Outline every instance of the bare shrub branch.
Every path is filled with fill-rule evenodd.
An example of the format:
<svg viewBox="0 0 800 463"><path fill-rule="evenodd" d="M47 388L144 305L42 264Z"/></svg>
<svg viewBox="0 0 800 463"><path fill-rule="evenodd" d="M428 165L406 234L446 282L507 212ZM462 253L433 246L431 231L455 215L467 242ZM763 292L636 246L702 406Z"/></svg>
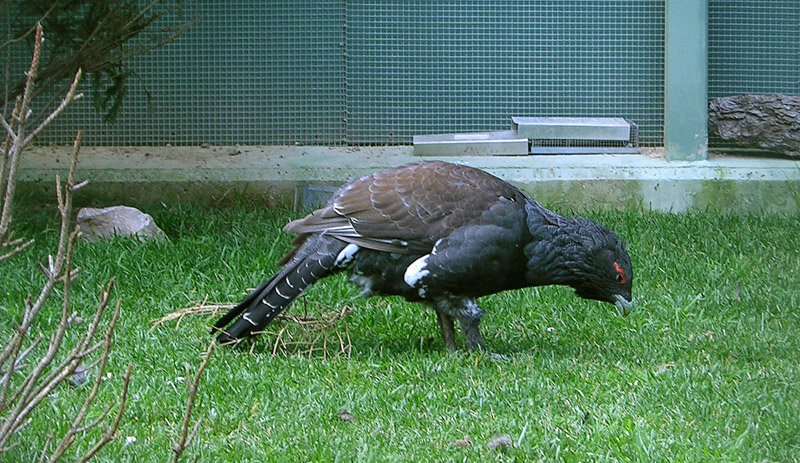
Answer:
<svg viewBox="0 0 800 463"><path fill-rule="evenodd" d="M78 371L95 370L91 387L69 422L69 427L60 437L53 431L49 433L38 456L38 461L58 462L79 438L83 438L86 432L106 424L101 435L77 461L86 462L116 437L127 401L132 369L130 363L123 376L119 398L93 414L108 365L114 332L121 310L120 301L116 303L110 320L103 330L105 315L114 287L113 279L101 288L93 317L74 342L67 333L75 326L76 312L72 310L72 284L81 269L73 265L73 255L80 233L77 227L71 228L73 193L88 182L75 182L75 171L83 135L78 131L74 142L66 180L63 184L59 175L55 180L60 226L55 253L48 256L46 263L39 264L45 279L35 297L31 295L24 299L20 317L5 343L0 345L0 458L10 450L19 447L19 441L12 440L32 422L33 411ZM71 103L82 96L76 91L82 74L79 68L62 102L29 131L31 101L36 94L34 87L40 65L43 27L38 23L35 29L34 50L30 68L25 74L24 89L16 99L14 108L8 120L0 114L0 122L6 134L0 155L0 262L4 263L30 246L34 241L16 238L12 230L14 195L20 158L25 148ZM200 381L214 348L212 343L192 381L188 383L189 396L179 438L172 444L173 459L177 462L196 437L201 421L190 423ZM57 285L63 285L63 298L57 323L49 337L40 333L35 340L30 340L30 332L36 332L36 321Z"/></svg>
<svg viewBox="0 0 800 463"><path fill-rule="evenodd" d="M56 189L60 222L59 235L55 255L48 256L46 265L39 264L46 279L35 297L29 295L24 301L21 319L0 352L0 456L17 445L10 441L31 423L31 414L57 387L71 377L88 358L100 352L99 359L89 363L97 368L92 386L64 435L57 439L54 431L48 435L38 461L58 461L81 434L104 423L115 405L109 405L97 418L87 424L86 419L95 402L106 370L113 337L121 306L119 301L100 341L96 340L115 284L111 279L105 288L101 287L94 317L71 348L64 345L74 317L71 307L72 284L80 269L73 266L74 249L80 234L78 228L70 228L73 192L86 183L75 184L75 171L82 138L79 131L75 139L65 184L56 176ZM0 257L0 264L29 247L33 240L15 239L10 228L13 217L13 205L19 160L25 147L80 94L76 94L81 75L79 71L62 103L28 134L26 132L41 53L42 27L38 24L35 31L34 51L23 94L17 101L10 121L0 119L6 132L0 164L0 190L3 194L0 215L0 247L4 252ZM53 289L60 284L64 286L60 318L43 351L40 347L45 336L41 334L31 342L29 336L39 315L52 294ZM131 369L130 364L125 375L115 417L103 434L79 460L85 462L115 437L126 402ZM51 452L53 441L59 442ZM27 360L36 357L29 366Z"/></svg>
<svg viewBox="0 0 800 463"><path fill-rule="evenodd" d="M78 413L75 417L69 429L50 458L50 461L55 461L74 443L76 436L88 429L95 427L111 410L111 406L94 422L87 426L82 426L83 422L95 399L100 387L105 372L112 341L112 336L120 311L121 306L120 301L118 301L109 326L104 337L103 348L103 352L100 358L97 372L91 389ZM98 313L102 312L98 309Z"/></svg>
<svg viewBox="0 0 800 463"><path fill-rule="evenodd" d="M189 369L188 365L185 366L186 370L187 386L189 391L189 395L179 438L177 442L171 439L173 455L173 463L177 463L184 452L191 444L198 430L202 420L197 421L189 433L189 428L191 420L191 416L194 406L199 385L204 370L209 362L215 345L213 340L207 350L205 356L196 373L192 381L188 381L189 376Z"/></svg>
<svg viewBox="0 0 800 463"><path fill-rule="evenodd" d="M87 451L79 460L80 463L84 463L93 457L101 448L114 439L125 408L131 375L132 365L129 364L123 377L122 391L120 395L120 400L114 420L109 428L106 429L101 439L96 442L94 446Z"/></svg>

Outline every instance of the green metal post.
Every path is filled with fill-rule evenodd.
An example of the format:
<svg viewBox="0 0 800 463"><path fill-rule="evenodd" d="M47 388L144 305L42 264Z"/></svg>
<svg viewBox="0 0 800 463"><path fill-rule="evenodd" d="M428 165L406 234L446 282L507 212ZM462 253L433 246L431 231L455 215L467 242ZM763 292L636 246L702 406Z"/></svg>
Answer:
<svg viewBox="0 0 800 463"><path fill-rule="evenodd" d="M707 158L708 136L707 127L708 63L708 0L666 0L665 23L665 143L667 160L701 160Z"/></svg>

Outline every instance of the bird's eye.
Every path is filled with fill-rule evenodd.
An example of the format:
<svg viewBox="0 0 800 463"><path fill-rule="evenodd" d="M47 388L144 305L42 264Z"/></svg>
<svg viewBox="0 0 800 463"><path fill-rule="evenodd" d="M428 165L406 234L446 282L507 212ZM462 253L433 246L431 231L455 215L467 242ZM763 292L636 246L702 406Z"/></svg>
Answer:
<svg viewBox="0 0 800 463"><path fill-rule="evenodd" d="M621 268L617 262L614 262L614 269L616 273L615 277L617 282L621 284L622 284L626 283L627 279L627 277L623 268Z"/></svg>

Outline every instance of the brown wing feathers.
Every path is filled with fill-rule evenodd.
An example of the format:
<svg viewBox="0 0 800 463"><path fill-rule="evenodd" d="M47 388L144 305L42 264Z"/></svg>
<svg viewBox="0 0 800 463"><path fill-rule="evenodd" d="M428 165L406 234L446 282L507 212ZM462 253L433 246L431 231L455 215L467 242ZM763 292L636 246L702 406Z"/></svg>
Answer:
<svg viewBox="0 0 800 463"><path fill-rule="evenodd" d="M502 181L481 171L443 162L423 161L388 171L369 175L352 182L339 190L327 206L302 219L291 222L284 230L293 233L326 233L365 247L382 251L403 252L430 250L435 242L454 229L480 219L481 214L502 196L513 199L522 193ZM400 246L402 240L408 246Z"/></svg>

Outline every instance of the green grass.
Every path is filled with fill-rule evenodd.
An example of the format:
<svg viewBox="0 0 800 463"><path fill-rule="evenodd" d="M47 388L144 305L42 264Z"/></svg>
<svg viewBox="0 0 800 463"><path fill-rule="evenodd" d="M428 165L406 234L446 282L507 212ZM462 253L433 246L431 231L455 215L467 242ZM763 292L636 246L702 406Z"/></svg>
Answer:
<svg viewBox="0 0 800 463"><path fill-rule="evenodd" d="M357 308L345 321L353 346L351 357L271 356L268 339L261 339L255 353L218 347L203 379L194 416L203 420L197 440L187 452L187 461L319 461L800 461L800 221L798 217L624 212L601 212L590 216L618 232L627 241L634 264L636 308L626 320L617 316L612 305L580 300L565 288L538 288L495 295L481 300L487 314L481 326L488 350L508 357L504 362L484 353L445 353L432 311L397 299L361 299L342 277L327 280L307 292L307 306L334 309L345 303ZM243 207L223 210L158 206L148 210L172 240L165 245L125 240L79 246L75 262L84 268L75 288L74 309L89 315L97 300L97 286L114 276L124 312L115 333L109 380L104 383L100 400L109 404L118 392L121 374L129 362L135 366L128 407L118 438L101 452L96 461L163 462L170 457L170 438L177 435L188 393L179 381L188 362L195 370L208 343L211 318L197 316L151 329L151 320L206 297L211 301L236 301L275 269L274 263L290 244L279 228L292 216L289 212ZM3 268L0 314L6 321L15 318L24 295L43 280L35 266L52 247L57 225L52 209L39 209L17 220L17 235L36 237L36 247ZM5 456L9 461L34 461L48 431L54 424L62 430L87 390L64 387L42 404L14 450ZM487 450L487 441L505 433L518 445L502 453ZM54 300L37 328L47 333L55 322L58 307ZM339 420L338 411L345 408L356 418L352 423ZM468 434L474 448L450 446ZM70 450L73 456L89 445L93 434ZM136 436L136 442L125 446L125 436Z"/></svg>

